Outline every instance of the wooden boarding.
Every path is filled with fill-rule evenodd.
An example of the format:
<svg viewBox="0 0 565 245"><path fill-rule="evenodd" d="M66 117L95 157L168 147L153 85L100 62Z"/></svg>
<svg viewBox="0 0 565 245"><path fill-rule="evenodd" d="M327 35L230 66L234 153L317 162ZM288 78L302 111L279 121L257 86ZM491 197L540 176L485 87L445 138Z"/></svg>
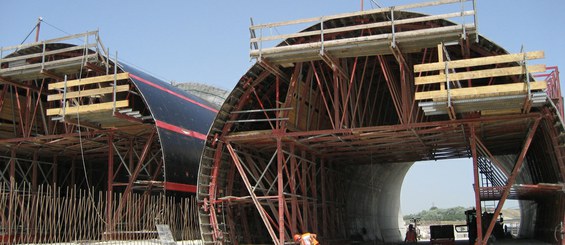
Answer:
<svg viewBox="0 0 565 245"><path fill-rule="evenodd" d="M484 97L489 96L495 96L515 94L522 94L527 93L527 83L508 83L510 84L492 85L488 86L472 87L452 89L451 88L450 93L451 99L458 99L475 98L480 96ZM438 101L447 100L447 90L441 91L440 89L435 91L417 92L415 95L415 100L433 99ZM542 90L547 88L547 82L545 81L530 82L530 90Z"/></svg>
<svg viewBox="0 0 565 245"><path fill-rule="evenodd" d="M446 62L442 62L414 65L414 72L424 72L429 71L444 70L447 62L448 68L452 69L458 68L497 64L515 62L524 61L522 60L540 59L544 58L544 51L534 51L530 52L514 54L501 55L467 59L450 61Z"/></svg>
<svg viewBox="0 0 565 245"><path fill-rule="evenodd" d="M114 102L107 102L105 103L94 104L86 105L75 106L69 107L68 105L65 109L65 114L80 114L84 113L97 112L107 110L112 110L114 107ZM47 116L63 115L63 108L53 108L51 109L47 109ZM115 108L121 108L129 106L129 100L122 100L120 101L116 101Z"/></svg>
<svg viewBox="0 0 565 245"><path fill-rule="evenodd" d="M488 116L499 115L516 114L520 114L522 111L521 107L517 109L513 109L497 110L482 110L481 113L482 116Z"/></svg>
<svg viewBox="0 0 565 245"><path fill-rule="evenodd" d="M489 69L466 72L450 73L448 76L450 81L485 78L506 76L524 74L524 69L520 66L516 67L512 67ZM424 76L415 78L415 84L418 85L430 84L446 82L447 80L446 75L433 75L431 76ZM533 65L527 66L528 73L545 72L546 70L545 64L540 64L538 65Z"/></svg>
<svg viewBox="0 0 565 245"><path fill-rule="evenodd" d="M66 96L62 93L58 94L54 94L48 95L47 100L48 101L62 100L64 96L67 99L82 97L93 96L105 94L113 93L114 91L113 87L105 87L103 88L93 89L78 91L68 92L67 91ZM129 91L129 85L118 85L120 86L116 86L116 92L124 92Z"/></svg>
<svg viewBox="0 0 565 245"><path fill-rule="evenodd" d="M112 75L108 75L86 78L74 80L70 80L66 82L66 86L69 87L98 83L105 82L114 81L114 74L110 74ZM58 82L56 83L52 83L48 85L48 89L52 90L53 89L60 89L65 87L65 82ZM120 73L116 75L116 80L121 80L128 79L129 77L129 73L125 72L127 73Z"/></svg>

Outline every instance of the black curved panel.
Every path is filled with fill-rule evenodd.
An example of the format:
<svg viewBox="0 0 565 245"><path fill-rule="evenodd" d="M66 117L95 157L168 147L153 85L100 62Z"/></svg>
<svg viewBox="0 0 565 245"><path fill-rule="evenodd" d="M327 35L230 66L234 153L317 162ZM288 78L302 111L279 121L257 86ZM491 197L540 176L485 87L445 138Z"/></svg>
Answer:
<svg viewBox="0 0 565 245"><path fill-rule="evenodd" d="M200 159L206 136L217 112L210 103L185 91L177 88L163 81L127 65L122 64L123 70L130 73L130 78L141 94L153 116L155 120L163 152L164 162L165 181L168 182L192 185L196 185Z"/></svg>

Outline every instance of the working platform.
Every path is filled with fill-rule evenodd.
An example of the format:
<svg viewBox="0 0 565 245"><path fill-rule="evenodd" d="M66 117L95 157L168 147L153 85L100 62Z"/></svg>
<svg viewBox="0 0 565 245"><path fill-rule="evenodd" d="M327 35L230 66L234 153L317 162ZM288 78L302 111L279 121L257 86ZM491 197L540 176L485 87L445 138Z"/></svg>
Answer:
<svg viewBox="0 0 565 245"><path fill-rule="evenodd" d="M435 63L427 63L414 66L414 81L416 88L415 99L426 115L434 115L449 114L451 119L456 117L455 113L470 112L479 112L484 115L523 113L528 113L532 107L541 107L547 102L547 81L534 81L533 73L541 73L547 71L544 64L526 65L527 61L544 58L544 51L539 51L524 53L499 55L455 60L444 60L444 52L448 51L442 43L438 48L439 61ZM505 78L513 82L502 84L496 84L495 79Z"/></svg>
<svg viewBox="0 0 565 245"><path fill-rule="evenodd" d="M252 34L250 56L259 60L266 59L271 63L287 65L296 62L319 60L324 53L331 53L332 57L339 58L392 54L391 46L399 46L404 52L415 52L427 47L433 47L439 43L457 41L463 37L471 36L475 39L476 29L476 9L466 10L465 2L470 2L470 0L441 0L441 1L413 4L342 14L257 25L252 25L250 29ZM407 10L449 4L461 4L461 11L457 12L434 15L424 15L416 13L406 12ZM267 35L267 29L272 33L278 33L277 28L285 28L308 23L318 23L300 32L291 34ZM458 19L459 23L452 22L445 25L438 25L433 23L447 19ZM276 40L284 41L274 47L264 47ZM468 23L464 22L466 16L473 20ZM345 20L354 20L349 23Z"/></svg>

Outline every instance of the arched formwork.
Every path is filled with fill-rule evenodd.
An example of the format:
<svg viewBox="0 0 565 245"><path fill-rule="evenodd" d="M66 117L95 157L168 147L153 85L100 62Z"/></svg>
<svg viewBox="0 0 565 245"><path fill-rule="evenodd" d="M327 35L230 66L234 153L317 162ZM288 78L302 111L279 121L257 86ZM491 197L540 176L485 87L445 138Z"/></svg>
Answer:
<svg viewBox="0 0 565 245"><path fill-rule="evenodd" d="M190 222L188 213L174 213L177 208L192 212L199 162L204 140L217 109L208 102L130 66L110 59L95 31L40 42L1 48L4 55L0 58L0 154L1 181L3 204L8 204L2 213L2 241L31 242L68 242L67 233L81 234L71 239L88 240L111 239L140 239L154 237L140 232L155 230L154 223L170 224L178 239L196 239L199 235L194 232L186 236L189 229L198 229L192 225L181 225ZM48 205L40 201L59 197L50 204L62 209L79 199L76 195L86 197L83 205L63 214L44 213L36 216L39 211L29 207ZM73 222L85 230L57 229ZM52 222L58 231L47 230L50 226L36 227L43 222ZM155 196L166 197L169 201L156 202ZM163 212L170 216L172 220L163 217ZM184 223L175 219L185 217ZM46 239L40 234L50 234ZM187 206L178 207L179 202ZM16 205L16 198L22 206ZM27 227L25 231L17 227Z"/></svg>
<svg viewBox="0 0 565 245"><path fill-rule="evenodd" d="M202 236L207 243L290 243L294 233L313 232L326 244L339 244L352 239L365 227L367 239L384 243L402 241L403 227L399 213L401 184L407 171L415 161L473 157L477 208L481 213L482 201L497 200L497 213L508 198L522 200L522 236L553 242L561 242L559 224L564 220L565 202L562 190L565 174L560 137L564 130L560 119L561 99L556 71L546 75L546 82L534 81L530 73L546 71L519 62L540 55L531 53L511 55L494 43L476 34L475 24L458 24L443 18L475 14L474 10L431 16L401 11L405 9L459 1L444 1L252 26L251 55L259 60L240 80L222 107L212 126L201 161L197 197L204 207L199 211ZM258 29L308 22L318 22L298 33L265 38ZM264 48L262 42L275 39L286 39L275 47ZM484 221L485 233L492 233L492 224ZM488 234L479 234L479 243L487 243Z"/></svg>

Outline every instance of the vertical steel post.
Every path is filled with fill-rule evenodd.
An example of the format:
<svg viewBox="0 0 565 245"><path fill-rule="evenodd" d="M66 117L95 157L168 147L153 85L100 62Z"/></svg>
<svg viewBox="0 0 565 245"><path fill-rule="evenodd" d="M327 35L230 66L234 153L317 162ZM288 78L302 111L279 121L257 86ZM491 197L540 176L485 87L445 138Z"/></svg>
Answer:
<svg viewBox="0 0 565 245"><path fill-rule="evenodd" d="M113 90L113 100L112 115L115 115L116 105L116 99L117 101L116 95L117 77L118 52L116 51L114 69L114 73Z"/></svg>
<svg viewBox="0 0 565 245"><path fill-rule="evenodd" d="M326 172L326 168L325 164L326 162L323 158L321 161L321 168L320 172L321 178L321 199L322 211L322 226L323 236L327 236L329 232L328 227L328 219L327 215L328 215L327 205L326 201L327 201L326 195L327 187L327 182L326 177L327 179Z"/></svg>
<svg viewBox="0 0 565 245"><path fill-rule="evenodd" d="M38 17L38 21L36 25L36 31L35 42L38 42L39 38L40 30L41 25L42 17Z"/></svg>
<svg viewBox="0 0 565 245"><path fill-rule="evenodd" d="M279 244L285 244L285 229L284 220L285 222L284 215L285 204L284 191L284 185L283 172L284 158L282 146L282 141L281 136L277 136L277 167L278 201L278 212Z"/></svg>
<svg viewBox="0 0 565 245"><path fill-rule="evenodd" d="M56 154L53 158L52 171L52 184L53 188L55 188L57 184L58 178L58 157Z"/></svg>
<svg viewBox="0 0 565 245"><path fill-rule="evenodd" d="M339 88L340 90L339 81L339 76L337 70L337 68L333 68L335 69L332 69L333 79L333 100L334 118L336 129L340 128L339 105L340 107L339 98Z"/></svg>
<svg viewBox="0 0 565 245"><path fill-rule="evenodd" d="M475 244L482 244L483 235L482 234L482 219L481 202L480 195L479 178L478 161L476 141L476 134L474 125L470 124L470 144L473 162L474 185L473 185L475 193L476 219L476 223L477 235Z"/></svg>
<svg viewBox="0 0 565 245"><path fill-rule="evenodd" d="M297 159L296 161L295 144L290 142L290 152L291 156L290 161L290 168L289 185L291 192L291 209L290 226L291 230L290 235L298 233L297 224L297 219L298 205L296 187Z"/></svg>
<svg viewBox="0 0 565 245"><path fill-rule="evenodd" d="M16 186L16 175L15 177L16 171L16 147L12 147L11 152L11 156L9 164L9 168L10 186L10 191L14 191Z"/></svg>
<svg viewBox="0 0 565 245"><path fill-rule="evenodd" d="M71 162L71 182L70 184L71 188L75 188L76 184L76 161L74 157Z"/></svg>
<svg viewBox="0 0 565 245"><path fill-rule="evenodd" d="M494 213L487 230L485 234L485 239L482 244L487 244L488 238L492 232L497 218L499 216L503 206L510 193L511 188L520 172L522 166L530 145L537 130L540 120L541 122L541 117L537 117L529 131L525 141L518 159L508 180L501 198L497 205L497 207Z"/></svg>
<svg viewBox="0 0 565 245"><path fill-rule="evenodd" d="M312 159L312 163L309 163L312 165L311 170L311 182L312 202L312 225L313 231L317 233L319 231L318 226L318 205L317 200L318 202L317 195L317 175L316 177L317 169L317 168L315 160L316 159ZM315 158L315 156L312 156L312 158Z"/></svg>
<svg viewBox="0 0 565 245"><path fill-rule="evenodd" d="M106 232L111 235L113 229L112 210L113 204L112 206L113 198L113 190L114 162L113 157L114 153L113 142L113 134L109 133L108 136L108 156L107 177L106 212Z"/></svg>
<svg viewBox="0 0 565 245"><path fill-rule="evenodd" d="M33 156L32 167L32 191L37 191L38 185L38 151L35 151Z"/></svg>
<svg viewBox="0 0 565 245"><path fill-rule="evenodd" d="M257 209L262 220L263 221L272 240L275 245L282 245L277 237L272 225L270 223L269 218L265 212L265 211L254 192L251 185L249 180L241 163L236 153L231 144L227 141L226 146L234 164L239 172L243 182L248 191L249 192L254 204Z"/></svg>

